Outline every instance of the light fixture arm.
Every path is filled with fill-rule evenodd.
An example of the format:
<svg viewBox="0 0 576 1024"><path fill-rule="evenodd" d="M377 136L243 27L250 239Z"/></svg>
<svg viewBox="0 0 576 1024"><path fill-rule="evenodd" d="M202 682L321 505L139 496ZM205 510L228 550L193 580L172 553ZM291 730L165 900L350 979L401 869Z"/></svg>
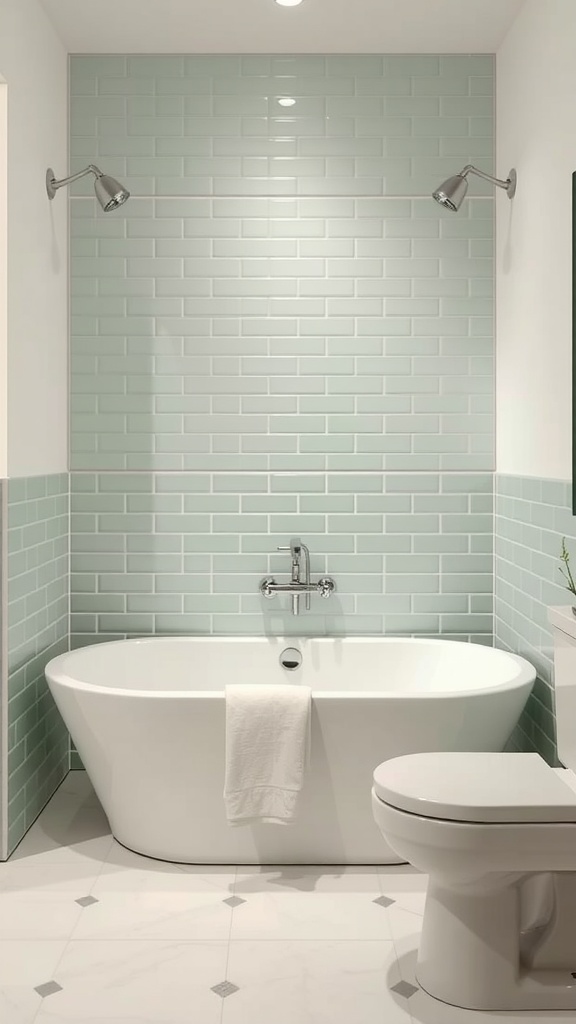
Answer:
<svg viewBox="0 0 576 1024"><path fill-rule="evenodd" d="M465 179L469 174L473 174L505 190L509 198L512 199L515 193L517 181L516 171L513 168L509 173L507 180L500 179L481 170L472 165L466 165L458 174Z"/></svg>
<svg viewBox="0 0 576 1024"><path fill-rule="evenodd" d="M56 180L53 169L49 168L46 175L46 187L48 195L50 199L54 198L57 190L62 187L70 184L90 173L94 174L96 178L103 177L103 173L99 168L90 163L85 169L65 178Z"/></svg>

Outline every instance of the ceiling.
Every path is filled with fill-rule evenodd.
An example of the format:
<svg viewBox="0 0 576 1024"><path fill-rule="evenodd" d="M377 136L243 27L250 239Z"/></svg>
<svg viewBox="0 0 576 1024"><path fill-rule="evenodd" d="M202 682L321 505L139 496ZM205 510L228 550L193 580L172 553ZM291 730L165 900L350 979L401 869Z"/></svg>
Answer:
<svg viewBox="0 0 576 1024"><path fill-rule="evenodd" d="M289 8L279 6L271 0L95 0L40 0L70 53L476 53L495 52L525 0L303 0L302 6Z"/></svg>

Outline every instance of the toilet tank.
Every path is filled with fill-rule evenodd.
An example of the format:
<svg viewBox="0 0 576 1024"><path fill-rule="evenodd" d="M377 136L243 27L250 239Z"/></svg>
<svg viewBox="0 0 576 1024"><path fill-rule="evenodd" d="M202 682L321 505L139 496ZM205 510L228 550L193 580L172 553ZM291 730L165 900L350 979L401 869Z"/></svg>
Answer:
<svg viewBox="0 0 576 1024"><path fill-rule="evenodd" d="M561 763L576 773L576 616L570 607L555 607L549 609L549 620L552 625L554 641L554 682L558 754Z"/></svg>

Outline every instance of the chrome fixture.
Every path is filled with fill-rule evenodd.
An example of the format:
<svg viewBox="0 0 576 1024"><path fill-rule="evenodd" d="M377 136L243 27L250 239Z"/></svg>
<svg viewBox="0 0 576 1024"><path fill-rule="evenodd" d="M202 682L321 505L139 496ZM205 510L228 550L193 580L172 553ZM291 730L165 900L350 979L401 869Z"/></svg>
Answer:
<svg viewBox="0 0 576 1024"><path fill-rule="evenodd" d="M269 599L274 598L277 593L290 593L292 597L292 613L297 616L300 612L300 595L306 595L306 610L310 610L310 599L312 593L317 593L324 598L329 598L336 589L335 581L330 577L322 577L315 583L310 582L310 563L309 548L298 538L292 538L289 546L278 547L278 551L291 552L291 579L289 584L278 584L274 577L269 576L262 579L259 586L260 592L263 596ZM302 570L304 570L304 580L302 580Z"/></svg>
<svg viewBox="0 0 576 1024"><path fill-rule="evenodd" d="M294 671L300 667L303 659L300 651L295 648L287 648L280 654L280 663L282 667L289 671Z"/></svg>
<svg viewBox="0 0 576 1024"><path fill-rule="evenodd" d="M115 179L105 174L95 165L91 164L83 170L63 179L57 180L51 167L46 171L46 188L49 199L54 199L57 189L70 184L90 173L95 175L94 186L96 197L105 213L116 209L125 203L130 196L130 192Z"/></svg>
<svg viewBox="0 0 576 1024"><path fill-rule="evenodd" d="M471 165L466 165L460 172L444 181L441 186L432 193L433 199L454 213L458 211L466 195L468 188L467 175L473 174L505 190L511 200L516 192L517 176L515 169L511 169L506 180L500 179L486 173Z"/></svg>

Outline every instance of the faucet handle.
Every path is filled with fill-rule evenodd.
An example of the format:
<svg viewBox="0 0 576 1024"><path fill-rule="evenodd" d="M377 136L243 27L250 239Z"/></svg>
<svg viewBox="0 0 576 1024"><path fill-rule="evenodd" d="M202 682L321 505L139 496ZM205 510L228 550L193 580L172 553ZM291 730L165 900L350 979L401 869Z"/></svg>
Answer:
<svg viewBox="0 0 576 1024"><path fill-rule="evenodd" d="M289 546L277 546L277 551L282 552L289 552L291 551L291 547Z"/></svg>

